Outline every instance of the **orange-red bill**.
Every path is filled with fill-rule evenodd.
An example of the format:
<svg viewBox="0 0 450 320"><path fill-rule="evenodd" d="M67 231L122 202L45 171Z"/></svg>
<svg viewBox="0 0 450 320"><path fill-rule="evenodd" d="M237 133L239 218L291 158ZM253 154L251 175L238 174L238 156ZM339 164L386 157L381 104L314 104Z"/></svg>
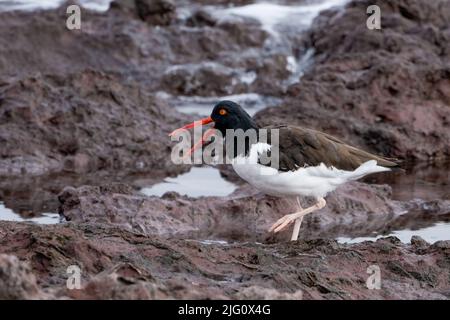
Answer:
<svg viewBox="0 0 450 320"><path fill-rule="evenodd" d="M171 136L178 132L180 130L184 130L193 128L197 126L208 124L214 121L212 119L211 117L207 117L207 118L202 119L186 125L180 128L175 130L168 135Z"/></svg>
<svg viewBox="0 0 450 320"><path fill-rule="evenodd" d="M215 133L215 129L210 129L206 130L202 137L202 139L196 143L194 145L186 154L183 158L191 156L194 152L197 149L201 147L206 143L207 139Z"/></svg>

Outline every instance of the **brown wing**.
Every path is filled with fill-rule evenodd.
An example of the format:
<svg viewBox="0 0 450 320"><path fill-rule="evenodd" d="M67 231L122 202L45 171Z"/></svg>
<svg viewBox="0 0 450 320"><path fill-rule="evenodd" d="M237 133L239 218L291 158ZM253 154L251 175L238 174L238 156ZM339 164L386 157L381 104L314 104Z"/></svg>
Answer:
<svg viewBox="0 0 450 320"><path fill-rule="evenodd" d="M366 161L372 160L376 160L378 165L388 167L399 167L395 159L389 159L371 154L360 149L351 146L332 136L322 132L310 129L292 126L273 126L264 128L270 130L279 129L279 171L290 171L298 169L299 167L314 166L324 163L326 166L333 167L344 170L354 170ZM271 138L271 132L267 136Z"/></svg>

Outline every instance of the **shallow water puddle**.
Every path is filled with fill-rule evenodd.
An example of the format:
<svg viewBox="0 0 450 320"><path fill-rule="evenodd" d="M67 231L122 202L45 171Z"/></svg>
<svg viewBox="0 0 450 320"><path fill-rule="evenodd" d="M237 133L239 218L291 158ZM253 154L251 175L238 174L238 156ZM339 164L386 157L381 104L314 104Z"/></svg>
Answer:
<svg viewBox="0 0 450 320"><path fill-rule="evenodd" d="M10 209L5 207L1 201L0 203L0 221L10 221L27 222L31 222L39 224L55 224L60 222L60 218L59 214L53 213L44 213L40 216L31 218L24 218Z"/></svg>
<svg viewBox="0 0 450 320"><path fill-rule="evenodd" d="M446 222L440 222L432 226L416 230L407 229L395 231L389 234L385 235L379 235L372 237L359 237L355 238L343 237L338 237L336 240L341 243L359 243L365 241L375 241L378 239L383 237L394 236L400 239L404 243L410 243L411 237L417 235L421 237L425 240L430 243L434 243L438 241L445 240L450 240L450 223Z"/></svg>
<svg viewBox="0 0 450 320"><path fill-rule="evenodd" d="M220 172L218 169L210 167L194 167L188 172L180 175L175 178L166 178L164 182L156 184L151 187L142 189L141 192L146 195L151 196L162 196L164 193L173 191L178 193L181 195L186 195L190 197L213 196L227 196L236 190L237 186L221 177Z"/></svg>

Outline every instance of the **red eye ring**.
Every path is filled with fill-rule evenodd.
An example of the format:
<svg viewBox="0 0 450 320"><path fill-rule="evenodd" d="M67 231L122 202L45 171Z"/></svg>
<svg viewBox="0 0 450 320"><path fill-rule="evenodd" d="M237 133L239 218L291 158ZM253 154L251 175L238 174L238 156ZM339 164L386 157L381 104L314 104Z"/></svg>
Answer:
<svg viewBox="0 0 450 320"><path fill-rule="evenodd" d="M224 109L220 109L219 112L219 114L223 116L227 114L227 111Z"/></svg>

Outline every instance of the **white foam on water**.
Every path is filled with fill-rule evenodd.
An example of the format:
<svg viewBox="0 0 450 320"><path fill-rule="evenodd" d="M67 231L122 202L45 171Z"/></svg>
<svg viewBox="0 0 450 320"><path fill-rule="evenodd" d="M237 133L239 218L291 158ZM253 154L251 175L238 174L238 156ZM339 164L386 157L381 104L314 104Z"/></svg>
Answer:
<svg viewBox="0 0 450 320"><path fill-rule="evenodd" d="M310 26L313 20L318 16L321 11L336 7L345 5L349 0L322 0L295 6L290 6L270 3L266 2L256 3L238 7L234 7L220 10L220 15L225 15L227 14L247 17L255 19L259 21L265 30L271 33L275 33L276 26L281 23L292 24L299 26L306 27Z"/></svg>
<svg viewBox="0 0 450 320"><path fill-rule="evenodd" d="M298 68L298 64L296 58L293 56L288 56L287 59L287 63L286 68L288 72L294 73Z"/></svg>
<svg viewBox="0 0 450 320"><path fill-rule="evenodd" d="M230 244L226 241L220 240L211 240L205 239L207 240L198 240L199 243L206 245L219 245L226 246Z"/></svg>
<svg viewBox="0 0 450 320"><path fill-rule="evenodd" d="M7 221L28 222L32 222L38 224L56 224L60 222L60 218L59 214L51 213L44 213L38 217L28 218L24 218L19 215L12 210L8 208L7 209L1 201L0 203L0 221Z"/></svg>
<svg viewBox="0 0 450 320"><path fill-rule="evenodd" d="M171 191L194 198L204 196L227 196L236 190L237 186L232 183L227 181L220 175L220 171L218 169L210 167L192 167L190 171L173 178L167 178L161 183L156 184L148 188L141 189L141 193L150 196L161 196L165 193Z"/></svg>
<svg viewBox="0 0 450 320"><path fill-rule="evenodd" d="M292 56L288 57L288 62L287 69L291 72L291 76L283 83L287 86L291 85L295 83L298 83L303 76L307 68L308 68L313 64L314 49L310 48L302 55L298 61L292 61L293 57Z"/></svg>
<svg viewBox="0 0 450 320"><path fill-rule="evenodd" d="M420 236L425 240L430 243L434 243L441 240L450 240L450 223L440 222L432 226L416 230L407 229L395 231L387 235L380 235L372 237L359 237L355 238L343 237L338 237L337 241L341 243L359 243L365 241L375 241L378 239L389 236L394 236L400 239L401 243L410 243L411 237L414 235Z"/></svg>
<svg viewBox="0 0 450 320"><path fill-rule="evenodd" d="M35 0L0 0L0 10L3 11L16 10L20 10L29 11L39 9L50 9L57 8L64 0L43 0L39 1Z"/></svg>
<svg viewBox="0 0 450 320"><path fill-rule="evenodd" d="M221 100L230 100L239 104L252 116L257 112L269 106L275 106L282 101L278 98L270 96L265 96L255 93L247 93L216 97L192 96L173 96L165 92L160 91L156 95L161 99L166 100L169 104L174 106L178 111L187 114L196 114L202 116L210 116L213 106Z"/></svg>
<svg viewBox="0 0 450 320"><path fill-rule="evenodd" d="M0 11L10 11L14 10L31 11L41 9L45 10L49 9L53 9L59 7L65 0L0 0ZM107 11L112 0L79 0L78 3L83 7L87 9L98 11Z"/></svg>
<svg viewBox="0 0 450 320"><path fill-rule="evenodd" d="M96 1L90 0L79 0L79 3L85 8L95 11L99 11L103 12L108 10L111 2L113 1L111 0L94 0Z"/></svg>
<svg viewBox="0 0 450 320"><path fill-rule="evenodd" d="M257 76L256 72L252 71L244 73L239 77L239 79L241 82L246 84L249 85L251 84L256 80Z"/></svg>

